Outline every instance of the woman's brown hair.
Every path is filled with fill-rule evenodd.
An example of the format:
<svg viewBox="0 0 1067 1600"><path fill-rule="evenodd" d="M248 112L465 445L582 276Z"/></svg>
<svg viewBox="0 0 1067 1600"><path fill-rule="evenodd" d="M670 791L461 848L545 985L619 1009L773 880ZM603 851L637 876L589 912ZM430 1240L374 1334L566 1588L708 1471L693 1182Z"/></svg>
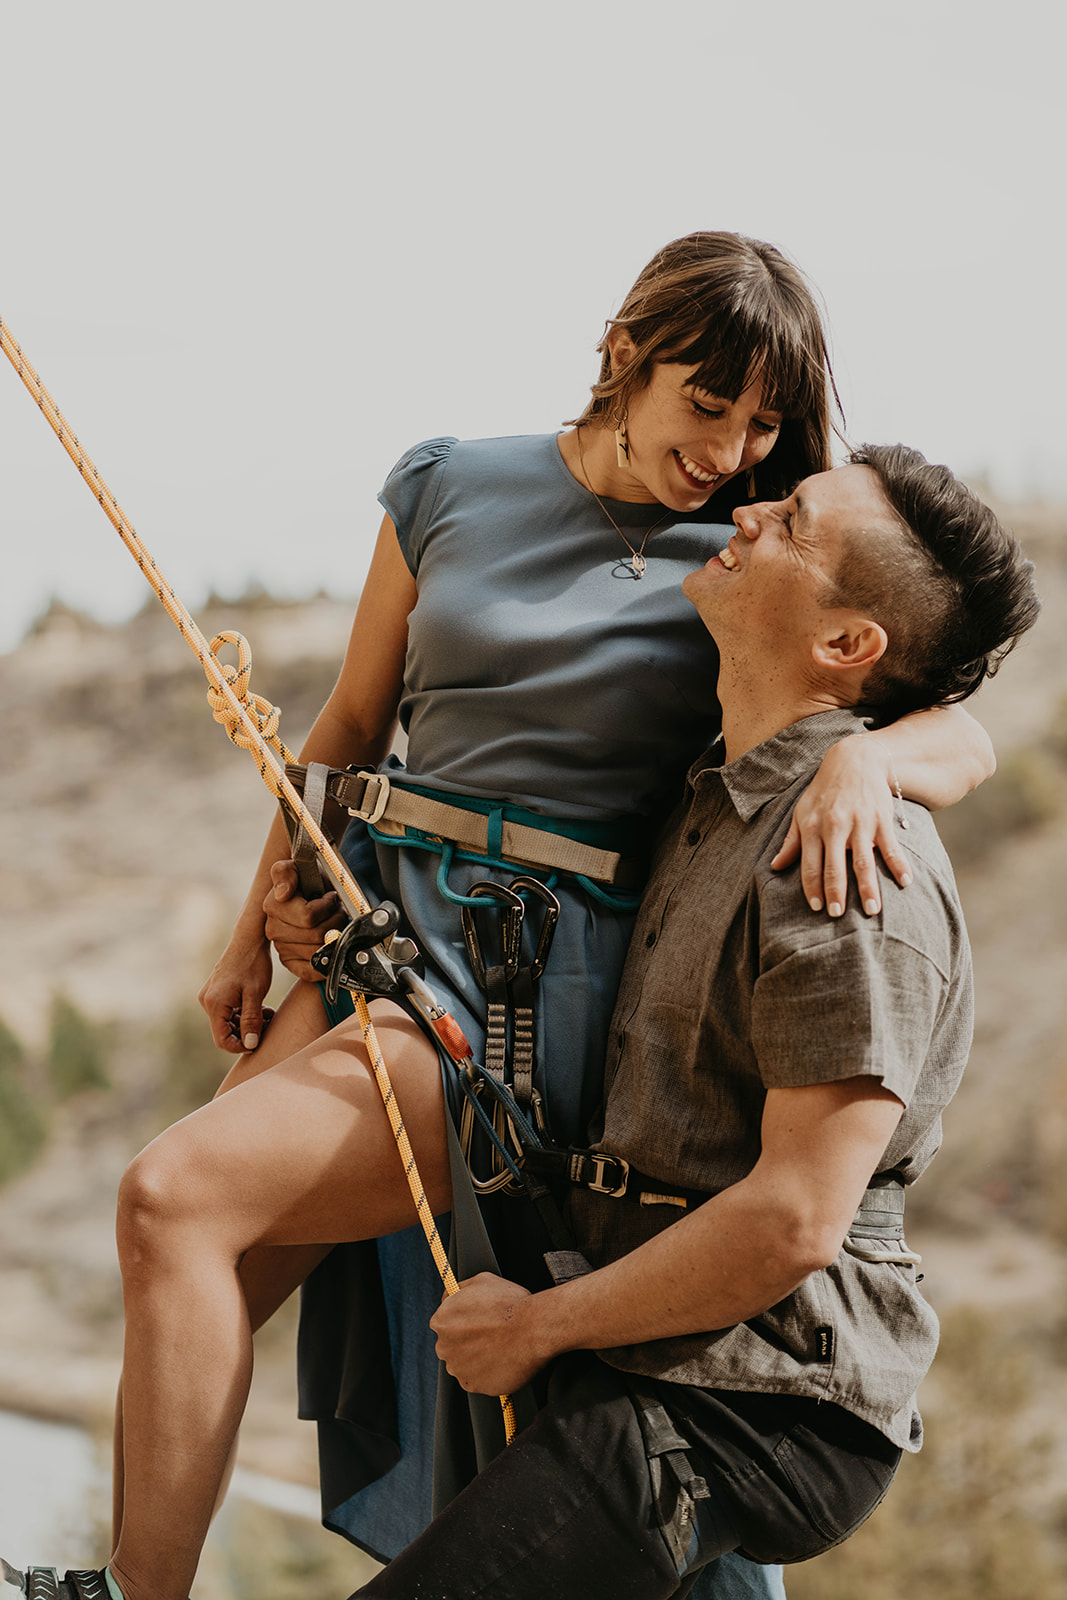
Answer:
<svg viewBox="0 0 1067 1600"><path fill-rule="evenodd" d="M600 376L576 425L615 426L625 415L630 398L650 381L653 365L660 362L696 367L692 385L733 403L757 376L762 376L764 405L783 414L782 430L769 456L755 468L756 499L778 498L789 493L801 478L831 467L830 394L838 404L820 312L802 273L773 246L732 233L699 231L666 244L640 274L597 348L602 356ZM636 349L630 361L613 373L607 337L617 328L625 328ZM744 480L733 480L734 500L744 497Z"/></svg>

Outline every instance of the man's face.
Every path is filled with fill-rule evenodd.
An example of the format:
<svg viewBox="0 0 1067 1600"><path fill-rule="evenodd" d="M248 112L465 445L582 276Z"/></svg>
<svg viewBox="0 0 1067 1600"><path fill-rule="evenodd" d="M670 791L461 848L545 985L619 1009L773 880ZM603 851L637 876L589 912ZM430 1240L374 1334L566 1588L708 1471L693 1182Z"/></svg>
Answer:
<svg viewBox="0 0 1067 1600"><path fill-rule="evenodd" d="M810 477L786 500L740 508L733 514L737 530L724 552L684 579L683 589L719 646L723 662L753 665L770 674L811 667L811 646L829 616L823 599L831 588L848 536L862 537L864 528L894 520L876 473L870 467L849 465Z"/></svg>

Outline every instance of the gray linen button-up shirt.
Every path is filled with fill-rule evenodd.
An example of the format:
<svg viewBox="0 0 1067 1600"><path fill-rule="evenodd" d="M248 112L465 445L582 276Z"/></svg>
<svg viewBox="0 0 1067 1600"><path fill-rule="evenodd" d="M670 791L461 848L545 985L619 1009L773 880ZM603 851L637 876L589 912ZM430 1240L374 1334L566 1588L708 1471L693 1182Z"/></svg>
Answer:
<svg viewBox="0 0 1067 1600"><path fill-rule="evenodd" d="M959 1083L970 1045L973 1018L970 953L951 868L926 810L906 804L913 883L902 891L882 868L882 912L867 918L851 884L844 914L836 920L812 913L803 896L798 866L778 875L769 870L798 799L831 744L865 726L859 714L846 708L804 718L725 767L709 751L690 771L686 797L664 833L636 925L612 1023L601 1149L627 1158L650 1177L711 1194L742 1180L757 1162L765 1091L871 1075L901 1099L906 1109L878 1168L914 1183L941 1145L941 1112ZM849 1238L832 1266L814 1273L786 1300L738 1327L602 1352L605 1360L625 1370L705 1387L806 1395L833 1401L869 1421L904 1449L919 1449L922 1428L913 1397L937 1346L937 1319L917 1289L913 1260L877 1260L879 1245ZM616 1259L677 1220L677 1210L576 1190L570 1214L580 1247L595 1266Z"/></svg>

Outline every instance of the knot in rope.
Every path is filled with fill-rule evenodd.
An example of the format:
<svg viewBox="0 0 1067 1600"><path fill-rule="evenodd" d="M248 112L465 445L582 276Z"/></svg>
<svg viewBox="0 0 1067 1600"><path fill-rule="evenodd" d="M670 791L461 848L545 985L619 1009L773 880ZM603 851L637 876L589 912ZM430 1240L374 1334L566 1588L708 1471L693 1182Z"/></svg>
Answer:
<svg viewBox="0 0 1067 1600"><path fill-rule="evenodd" d="M251 648L243 635L235 631L223 631L212 639L210 649L217 668L264 740L268 742L286 762L293 758L278 736L280 710L263 697L249 693L252 659ZM241 748L252 750L256 749L256 740L241 727L238 716L218 688L209 685L207 697L214 719L223 726L232 743ZM220 662L218 658L220 649L227 644L234 646L239 654L237 667Z"/></svg>

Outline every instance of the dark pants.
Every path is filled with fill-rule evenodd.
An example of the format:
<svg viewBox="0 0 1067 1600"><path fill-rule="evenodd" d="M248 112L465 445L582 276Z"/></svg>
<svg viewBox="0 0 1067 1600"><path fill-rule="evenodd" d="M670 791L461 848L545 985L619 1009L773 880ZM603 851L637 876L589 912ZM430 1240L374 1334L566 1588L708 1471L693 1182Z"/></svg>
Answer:
<svg viewBox="0 0 1067 1600"><path fill-rule="evenodd" d="M587 1600L685 1595L702 1566L734 1549L761 1563L798 1561L817 1555L855 1531L884 1497L902 1453L875 1429L833 1404L792 1396L745 1395L632 1378L583 1353L560 1359L551 1376L548 1403L532 1423L441 1513L421 1536L360 1591L360 1595L427 1600L546 1600L546 1596L580 1596Z"/></svg>

